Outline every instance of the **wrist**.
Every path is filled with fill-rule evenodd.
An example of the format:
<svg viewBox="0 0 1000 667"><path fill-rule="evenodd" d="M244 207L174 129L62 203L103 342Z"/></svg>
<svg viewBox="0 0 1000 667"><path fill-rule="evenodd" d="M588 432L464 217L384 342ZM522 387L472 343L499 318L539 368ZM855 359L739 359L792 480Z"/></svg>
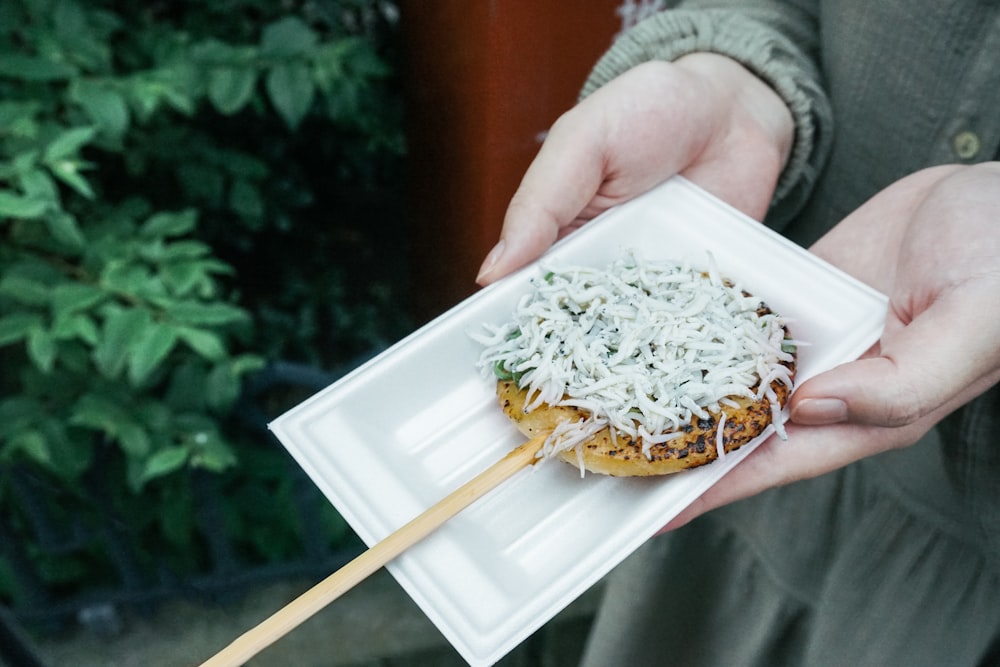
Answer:
<svg viewBox="0 0 1000 667"><path fill-rule="evenodd" d="M723 55L707 52L698 52L683 56L674 61L675 65L699 77L705 82L713 97L713 106L721 112L718 130L731 136L722 145L740 144L746 139L746 133L750 133L758 144L761 137L765 139L764 144L772 147L779 171L784 168L790 157L795 139L795 122L791 111L783 99L770 85L734 59Z"/></svg>

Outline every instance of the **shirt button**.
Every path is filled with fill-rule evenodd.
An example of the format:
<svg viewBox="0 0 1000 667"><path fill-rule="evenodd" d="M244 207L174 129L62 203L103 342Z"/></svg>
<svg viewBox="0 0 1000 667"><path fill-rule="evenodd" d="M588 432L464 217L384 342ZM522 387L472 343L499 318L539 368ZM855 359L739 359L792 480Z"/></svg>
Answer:
<svg viewBox="0 0 1000 667"><path fill-rule="evenodd" d="M952 147L957 157L963 160L970 160L974 158L979 154L981 147L981 143L979 138L976 133L966 130L955 135L952 140Z"/></svg>

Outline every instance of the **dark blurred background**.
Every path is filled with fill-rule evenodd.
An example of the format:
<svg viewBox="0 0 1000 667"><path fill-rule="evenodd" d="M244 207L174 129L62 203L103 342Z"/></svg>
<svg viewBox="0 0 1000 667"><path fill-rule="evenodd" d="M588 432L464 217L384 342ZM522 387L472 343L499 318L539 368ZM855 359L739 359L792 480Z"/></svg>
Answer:
<svg viewBox="0 0 1000 667"><path fill-rule="evenodd" d="M182 659L275 610L289 594L341 565L363 545L265 429L267 422L474 292L477 266L497 239L506 204L552 122L574 102L588 70L621 29L665 2L648 1L250 0L126 2L106 0L6 0L0 4L0 642L0 661L30 665L44 653L52 664L192 664ZM372 599L402 599L401 617L426 652L426 621L395 587L372 585ZM140 631L164 622L164 609L176 624L162 636L191 649L152 657L135 646L166 650ZM525 649L508 664L553 664L551 643ZM200 640L177 625L177 605L216 633ZM412 661L371 663L329 658L316 664L418 664ZM448 650L424 664L454 664ZM276 647L273 664L291 664Z"/></svg>

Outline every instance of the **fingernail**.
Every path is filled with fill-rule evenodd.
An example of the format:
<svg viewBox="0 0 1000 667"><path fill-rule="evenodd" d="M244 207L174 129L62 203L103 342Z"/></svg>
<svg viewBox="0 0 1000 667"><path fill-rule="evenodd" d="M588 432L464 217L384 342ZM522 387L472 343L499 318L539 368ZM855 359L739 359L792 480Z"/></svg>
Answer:
<svg viewBox="0 0 1000 667"><path fill-rule="evenodd" d="M503 254L505 249L505 241L501 239L487 255L480 269L476 279L477 282L489 274Z"/></svg>
<svg viewBox="0 0 1000 667"><path fill-rule="evenodd" d="M798 402L791 413L791 418L793 422L804 425L830 425L845 422L848 418L848 408L844 401L834 398L819 398L817 399L804 399Z"/></svg>

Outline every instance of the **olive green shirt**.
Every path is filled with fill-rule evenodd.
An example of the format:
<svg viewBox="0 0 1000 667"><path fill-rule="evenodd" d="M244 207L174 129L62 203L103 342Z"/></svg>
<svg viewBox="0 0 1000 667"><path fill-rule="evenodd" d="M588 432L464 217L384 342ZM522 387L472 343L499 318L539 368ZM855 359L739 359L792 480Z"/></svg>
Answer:
<svg viewBox="0 0 1000 667"><path fill-rule="evenodd" d="M949 417L916 446L871 458L832 474L772 491L720 510L644 547L614 575L588 651L587 665L1000 665L1000 390L995 387ZM877 192L906 175L931 165L997 160L1000 141L1000 4L987 2L745 1L723 2L689 1L644 21L619 38L591 72L584 96L637 63L705 51L732 56L769 83L788 104L796 123L795 145L765 221L805 247ZM701 572L678 578L686 559L699 559ZM1000 304L984 304L984 317L1000 317Z"/></svg>

